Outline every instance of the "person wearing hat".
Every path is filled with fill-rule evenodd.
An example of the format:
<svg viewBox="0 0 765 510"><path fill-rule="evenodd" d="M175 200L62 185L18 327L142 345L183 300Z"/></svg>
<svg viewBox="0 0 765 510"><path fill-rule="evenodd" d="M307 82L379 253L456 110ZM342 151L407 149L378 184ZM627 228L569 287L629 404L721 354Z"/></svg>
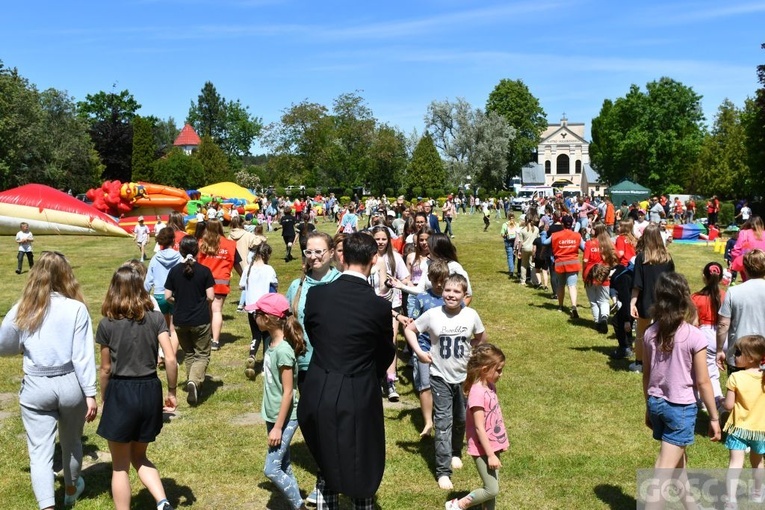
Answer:
<svg viewBox="0 0 765 510"><path fill-rule="evenodd" d="M137 220L139 224L134 227L133 236L138 247L141 255L141 262L144 262L146 258L145 247L148 242L149 238L149 228L144 223L144 216L139 216Z"/></svg>
<svg viewBox="0 0 765 510"><path fill-rule="evenodd" d="M264 474L269 478L295 509L306 509L298 484L290 464L290 444L298 427L297 414L297 357L305 352L302 327L290 311L290 304L285 297L277 293L268 293L261 296L254 304L254 315L257 326L261 331L266 332L270 341L264 357L263 399L261 409L261 415L266 423L268 435Z"/></svg>
<svg viewBox="0 0 765 510"><path fill-rule="evenodd" d="M307 292L303 325L313 347L313 355L301 389L301 396L298 406L298 421L306 443L318 466L317 489L326 505L319 508L338 509L338 492L352 497L355 509L374 508L374 497L382 480L385 467L385 428L380 381L394 358L395 348L392 341L391 304L377 295L367 280L377 260L377 245L372 237L364 233L351 233L343 240L343 256L347 268L338 279L325 285L313 287Z"/></svg>
<svg viewBox="0 0 765 510"><path fill-rule="evenodd" d="M636 239L640 239L645 229L650 223L646 220L646 210L641 208L637 210L637 220L635 220L633 227L633 234Z"/></svg>

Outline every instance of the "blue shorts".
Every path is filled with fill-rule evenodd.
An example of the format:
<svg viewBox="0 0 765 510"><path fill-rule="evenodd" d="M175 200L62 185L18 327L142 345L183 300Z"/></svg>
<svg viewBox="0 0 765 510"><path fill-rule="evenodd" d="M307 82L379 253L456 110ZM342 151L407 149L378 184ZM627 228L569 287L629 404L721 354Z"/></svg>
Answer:
<svg viewBox="0 0 765 510"><path fill-rule="evenodd" d="M413 355L413 381L414 389L418 392L431 389L430 376L430 364L420 362L416 355Z"/></svg>
<svg viewBox="0 0 765 510"><path fill-rule="evenodd" d="M677 446L684 447L694 443L695 424L698 411L697 404L674 404L660 397L649 396L647 404L653 431L653 438Z"/></svg>
<svg viewBox="0 0 765 510"><path fill-rule="evenodd" d="M166 314L173 314L174 310L174 305L166 301L164 293L160 294L154 294L154 297L158 304L161 313Z"/></svg>
<svg viewBox="0 0 765 510"><path fill-rule="evenodd" d="M765 441L761 440L755 440L743 439L732 434L728 434L725 443L726 448L730 450L746 450L747 447L751 448L751 451L759 455L765 455Z"/></svg>

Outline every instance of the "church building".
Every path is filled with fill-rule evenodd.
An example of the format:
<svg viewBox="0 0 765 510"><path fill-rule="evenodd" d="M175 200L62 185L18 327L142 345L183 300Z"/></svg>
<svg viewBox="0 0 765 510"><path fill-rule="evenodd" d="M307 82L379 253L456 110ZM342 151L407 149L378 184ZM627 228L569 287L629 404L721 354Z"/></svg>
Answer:
<svg viewBox="0 0 765 510"><path fill-rule="evenodd" d="M523 185L545 185L572 190L577 189L584 195L595 195L602 196L606 188L600 181L600 176L590 167L589 150L589 142L584 138L585 130L585 123L570 123L564 114L559 124L549 124L546 130L542 133L540 142L537 149L537 161L530 163L523 168L522 177Z"/></svg>

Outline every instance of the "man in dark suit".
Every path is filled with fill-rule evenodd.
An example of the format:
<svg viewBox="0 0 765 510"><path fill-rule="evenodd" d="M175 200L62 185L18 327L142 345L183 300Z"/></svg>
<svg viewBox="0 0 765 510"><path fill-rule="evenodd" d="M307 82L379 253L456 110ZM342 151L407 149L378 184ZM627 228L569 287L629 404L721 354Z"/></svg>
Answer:
<svg viewBox="0 0 765 510"><path fill-rule="evenodd" d="M432 209L432 204L429 198L423 205L424 212L427 214L428 222L429 227L436 233L441 233L439 221L437 215L433 214Z"/></svg>
<svg viewBox="0 0 765 510"><path fill-rule="evenodd" d="M353 498L355 509L374 509L374 496L381 482L385 465L385 435L380 380L393 360L395 349L392 341L391 304L375 294L367 279L376 260L377 247L373 237L363 233L354 233L344 239L343 254L347 269L337 280L324 286L310 288L306 298L304 326L313 346L313 356L304 381L298 408L298 420L305 440L319 468L317 505L319 510L338 508L338 493L343 493Z"/></svg>

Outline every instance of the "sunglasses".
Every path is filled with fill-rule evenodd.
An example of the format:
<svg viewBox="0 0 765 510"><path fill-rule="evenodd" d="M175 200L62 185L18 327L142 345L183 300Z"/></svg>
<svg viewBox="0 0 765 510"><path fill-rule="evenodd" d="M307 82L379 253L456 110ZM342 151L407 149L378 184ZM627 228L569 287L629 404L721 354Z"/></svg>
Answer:
<svg viewBox="0 0 765 510"><path fill-rule="evenodd" d="M328 250L326 249L315 250L305 249L304 251L303 249L303 254L307 257L309 257L315 255L319 257L323 256Z"/></svg>

